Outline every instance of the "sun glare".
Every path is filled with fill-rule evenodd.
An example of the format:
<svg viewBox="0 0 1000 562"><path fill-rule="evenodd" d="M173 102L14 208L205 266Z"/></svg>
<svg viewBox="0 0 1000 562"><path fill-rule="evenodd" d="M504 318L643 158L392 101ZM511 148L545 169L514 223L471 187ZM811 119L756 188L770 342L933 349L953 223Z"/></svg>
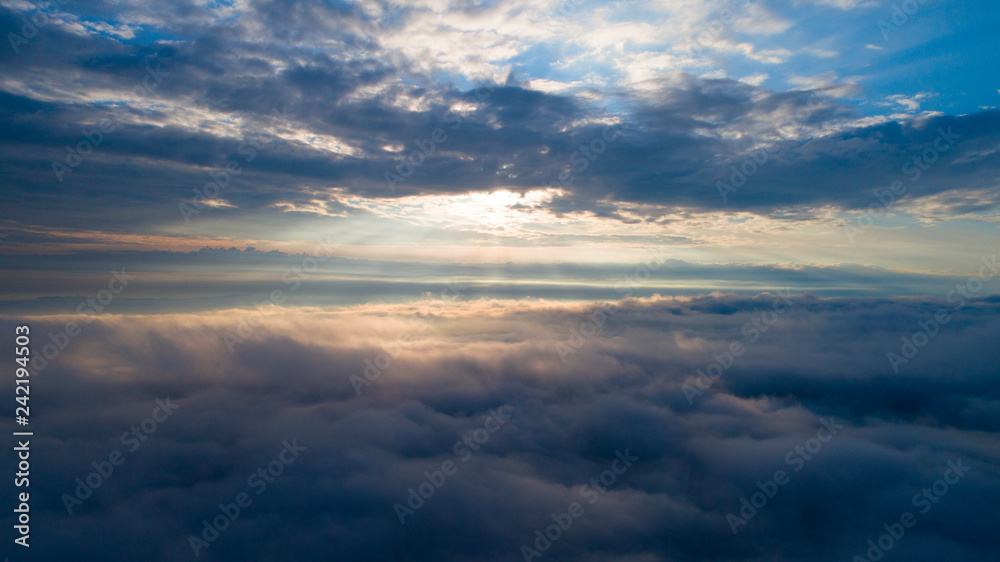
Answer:
<svg viewBox="0 0 1000 562"><path fill-rule="evenodd" d="M536 228L553 221L552 215L545 210L545 205L565 193L560 189L548 188L520 193L508 190L468 193L457 195L411 196L391 200L349 199L344 202L352 206L365 209L383 217L409 221L424 225L466 230L497 235L510 235L523 234L532 227Z"/></svg>

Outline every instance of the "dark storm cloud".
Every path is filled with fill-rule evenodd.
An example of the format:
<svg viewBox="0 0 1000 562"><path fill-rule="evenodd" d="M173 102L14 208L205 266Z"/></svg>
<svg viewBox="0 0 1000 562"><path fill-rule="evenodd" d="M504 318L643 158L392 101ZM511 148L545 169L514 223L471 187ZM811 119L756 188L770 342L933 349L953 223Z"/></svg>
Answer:
<svg viewBox="0 0 1000 562"><path fill-rule="evenodd" d="M33 506L33 522L46 538L33 545L44 559L104 560L112 550L119 561L192 559L188 538L240 492L250 492L254 503L199 557L206 560L317 559L332 555L349 560L524 560L518 550L574 500L586 511L541 560L850 560L904 511L915 511L911 497L935 482L956 458L973 467L895 547L891 555L909 560L992 560L998 555L989 516L1000 497L998 443L996 338L1000 333L997 299L972 301L922 349L903 374L892 375L885 354L944 303L930 300L819 299L792 294L791 305L754 344L748 342L740 328L771 307L776 295L628 300L563 363L556 348L600 308L595 306L485 301L366 306L328 311L292 310L260 317L246 340L230 353L221 337L251 318L244 312L185 315L76 317L82 331L32 383L44 429L33 440L33 485L46 489ZM179 408L70 516L60 498L114 449L126 450L119 436L152 414L156 399L169 397ZM779 468L792 480L734 536L725 517ZM460 469L400 526L392 507L450 459ZM747 349L706 393L688 402L683 387L735 341L744 341ZM246 478L276 457L286 439L308 448L258 497ZM512 415L465 463L452 447L504 404ZM785 455L815 435L824 418L845 426L798 473ZM579 487L607 470L624 450L638 459L593 505L581 497ZM38 353L48 334L73 317L29 318ZM357 396L350 376L363 374L369 360L380 370ZM382 345L397 355L385 364Z"/></svg>

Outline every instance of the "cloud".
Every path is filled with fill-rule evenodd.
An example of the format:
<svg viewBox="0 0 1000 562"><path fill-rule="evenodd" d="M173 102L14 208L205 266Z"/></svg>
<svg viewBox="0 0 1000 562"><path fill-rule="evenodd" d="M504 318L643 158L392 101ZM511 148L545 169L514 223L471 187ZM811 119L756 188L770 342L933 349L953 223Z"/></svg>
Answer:
<svg viewBox="0 0 1000 562"><path fill-rule="evenodd" d="M829 6L838 8L842 10L849 10L861 8L868 8L878 6L881 4L876 0L808 0L815 4Z"/></svg>
<svg viewBox="0 0 1000 562"><path fill-rule="evenodd" d="M70 3L42 18L42 6L16 0L0 5L0 151L4 292L0 305L0 332L26 323L32 330L32 399L41 425L32 440L32 516L46 535L33 545L41 559L190 560L190 540L244 491L254 499L199 556L206 560L319 559L334 552L345 560L513 560L576 501L585 509L542 559L585 561L844 561L859 554L957 459L973 467L893 549L898 560L997 560L992 514L1000 498L998 356L1000 298L953 298L991 246L997 220L1000 113L969 89L961 101L942 83L965 84L979 45L967 28L949 60L964 62L950 75L911 38L876 47L877 25L855 25L870 0L601 2L420 0L406 3L275 0L240 2L133 0ZM874 207L896 180L907 187L860 249L845 240L843 223ZM779 469L792 479L734 535L731 517ZM72 315L123 267L136 279L99 315ZM844 426L796 471L788 457L833 423ZM583 492L624 456L636 462L589 502ZM303 270L318 232L338 245L302 279ZM400 525L400 504L429 481L435 492ZM258 496L251 476L275 462L283 472ZM499 410L512 416L483 443L475 436ZM64 501L99 476L100 484L69 515ZM650 246L663 253L646 278L635 279ZM279 457L290 441L307 447L293 464ZM900 87L899 77L929 76L921 91ZM145 430L168 397L179 409ZM116 451L127 451L112 472L92 477ZM441 487L433 483L447 462L459 468ZM477 438L466 460L455 442ZM141 430L146 438L128 451L126 437ZM0 488L4 503L17 504L10 486Z"/></svg>
<svg viewBox="0 0 1000 562"><path fill-rule="evenodd" d="M762 86L767 74L756 72L737 82L713 65L688 64L683 49L652 49L669 28L691 34L718 17L716 7L690 2L645 7L656 12L644 21L625 20L617 7L586 6L563 18L540 18L558 5L416 5L391 13L375 5L272 2L194 7L116 3L110 27L131 30L142 40L123 41L113 33L79 34L53 24L18 53L4 51L2 160L11 196L18 196L18 230L76 232L82 237L174 248L200 247L184 235L242 244L302 227L303 216L317 227L325 221L399 217L392 205L456 200L471 192L560 193L537 206L512 208L506 225L445 225L473 237L492 232L542 239L554 233L530 223L544 214L583 222L589 231L609 231L594 219L644 225L649 234L691 239L691 233L667 230L677 210L690 216L743 212L787 222L833 210L855 210L871 204L871 191L896 179L907 159L922 152L940 128L954 128L963 141L907 192L910 199L933 198L957 188L972 191L994 188L995 158L969 160L982 144L996 143L996 110L960 116L862 116L848 99L859 92L856 80L831 73L789 80L799 89L782 91ZM764 24L781 18L755 3L711 49L784 59L791 51L746 41L742 34L770 35ZM511 59L570 39L582 52L544 51L552 67L589 55L609 66L556 79L520 76ZM194 224L182 224L178 206L191 201L230 161L241 167L221 194L207 201ZM65 163L105 118L118 124L58 182L52 166ZM736 194L723 200L718 188L763 148L772 154ZM387 185L387 174L400 172L437 129L447 135L402 182ZM611 124L619 124L625 134L592 159L583 152ZM19 30L22 12L5 6L0 13L2 32ZM134 92L156 68L156 89L139 98ZM461 42L485 40L503 53L486 54ZM924 94L889 99L915 110ZM442 81L437 73L456 67L465 78ZM614 68L634 76L612 88ZM745 18L765 27L753 31ZM432 41L433 30L448 32ZM127 238L140 230L147 238Z"/></svg>
<svg viewBox="0 0 1000 562"><path fill-rule="evenodd" d="M351 93L380 81L392 71L381 63L322 60L281 70L270 79L220 78L202 72L190 56L177 52L155 63L178 79L156 94L177 105L190 98L202 101L206 114L166 113L152 106L141 112L145 125L127 118L61 183L53 182L52 165L67 155L49 147L75 145L86 139L82 134L110 115L104 105L46 102L9 93L4 113L9 180L21 190L58 195L65 203L55 214L34 198L23 201L22 222L80 228L98 221L108 231L143 224L155 230L177 228L177 204L187 201L231 159L243 170L206 215L260 213L276 221L289 209L323 209L332 216L345 216L337 201L343 193L372 198L480 191L540 189L558 184L566 196L550 206L598 212L595 195L618 207L639 203L704 212L744 210L776 217L792 206L855 208L869 203L871 190L892 181L909 155L921 152L940 128L954 128L964 142L911 191L913 198L934 195L961 183L967 189L982 189L994 173L992 160L973 167L950 165L964 154L965 141L995 142L995 110L961 117L942 116L918 123L905 121L858 127L859 117L832 97L852 88L823 76L802 84L807 90L778 93L756 85L760 77L746 80L682 78L678 83L661 83L656 98L636 98L629 114L609 114L578 96L545 93L512 85L495 85L483 101L472 91L444 90L416 92L394 87L375 97L352 99ZM762 144L776 154L742 189L742 195L723 202L716 188ZM386 178L438 128L447 136L394 191L387 188ZM625 135L593 160L580 160L579 152L614 122L623 124ZM153 59L130 56L113 64L141 69ZM865 147L845 158L836 147L855 140ZM250 160L243 148L255 139L267 139ZM465 116L448 112L459 103L472 103ZM233 111L243 116L227 126L221 119ZM199 127L200 118L218 119L219 126ZM105 208L88 205L95 195L109 202ZM143 166L124 173L123 165L140 160ZM560 173L572 172L572 183L561 184ZM133 213L116 213L110 208L132 206ZM191 82L191 72L204 74L204 82ZM236 74L253 72L244 60ZM419 100L418 106L406 108L405 99ZM93 185L86 193L74 186ZM403 146L403 153L384 149Z"/></svg>
<svg viewBox="0 0 1000 562"><path fill-rule="evenodd" d="M551 516L580 498L579 487L602 473L625 448L639 460L558 540L545 557L582 560L756 560L762 547L781 559L843 560L866 549L866 541L911 506L911 497L940 477L949 460L961 458L974 468L896 548L908 559L990 558L998 553L986 515L1000 498L995 345L1000 324L996 299L970 301L898 376L890 371L885 354L944 303L923 299L819 299L802 295L752 344L741 327L771 308L775 295L626 300L562 362L558 350L604 306L486 300L361 306L338 309L287 309L255 319L245 311L192 314L27 318L37 347L68 320L78 321L81 332L33 382L33 396L44 397L45 431L35 435L32 476L52 491L32 506L38 521L50 521L49 540L32 545L45 557L95 557L113 546L120 560L176 560L192 555L186 538L247 487L248 476L274 458L287 439L308 448L204 553L208 559L314 558L335 543L340 557L372 560L513 560ZM179 408L70 516L59 499L114 449L125 449L118 436L151 414L156 399L169 397ZM734 537L726 520L744 495L780 468L792 473L792 481ZM401 526L392 507L450 459L460 470ZM832 417L846 427L800 472L793 472L784 455ZM509 405L512 419L464 463L451 447L500 406ZM689 404L683 388L737 340L747 349L706 394ZM221 337L249 320L257 327L231 355ZM358 397L349 377L363 374L367 360L383 366ZM116 526L131 529L122 536L96 531Z"/></svg>
<svg viewBox="0 0 1000 562"><path fill-rule="evenodd" d="M691 295L715 291L751 293L786 288L827 296L858 296L943 295L968 276L896 270L881 267L852 265L780 264L737 262L700 263L668 258L670 249L662 246L617 249L635 262L545 263L441 263L437 260L400 262L340 256L340 246L316 247L305 253L294 254L273 250L206 248L193 252L90 252L59 255L19 255L0 268L7 279L0 312L8 314L57 314L75 311L81 302L105 287L112 270L124 270L137 279L115 301L109 312L142 314L183 311L213 311L237 307L254 308L276 290L294 306L321 306L440 299L451 294L447 286L460 285L463 299L498 298L502 299L617 300L628 296ZM969 196L939 203L970 213L983 210L984 205L970 200ZM940 220L930 210L908 209L927 220ZM969 271L975 272L983 263L976 258ZM542 247L540 254L551 254L554 250Z"/></svg>

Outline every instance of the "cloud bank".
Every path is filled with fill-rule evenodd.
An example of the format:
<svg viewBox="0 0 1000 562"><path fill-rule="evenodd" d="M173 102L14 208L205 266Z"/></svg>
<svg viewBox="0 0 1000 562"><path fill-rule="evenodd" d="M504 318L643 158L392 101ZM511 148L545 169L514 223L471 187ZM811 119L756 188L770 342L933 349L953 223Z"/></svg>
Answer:
<svg viewBox="0 0 1000 562"><path fill-rule="evenodd" d="M243 492L252 502L198 554L202 560L314 558L332 554L351 560L523 560L541 532L576 502L583 513L542 553L541 560L851 560L909 510L919 519L892 548L892 556L909 560L989 560L998 556L990 515L1000 497L996 337L1000 331L1000 300L972 299L961 308L932 299L819 299L806 295L763 295L630 299L611 305L487 300L312 308L139 316L41 317L29 319L38 350L67 321L76 321L81 330L33 381L39 418L33 476L46 491L32 507L47 535L34 546L44 558L163 560L193 559L191 540ZM953 315L896 375L886 358L942 307ZM68 514L63 494L71 495L117 449L125 460ZM781 469L788 480L733 533L729 520ZM952 461L972 467L936 501L913 499L942 478ZM166 418L154 409L166 398L177 407ZM401 519L394 505L420 505ZM224 333L243 340L227 348ZM422 502L410 499L410 490L429 496ZM306 450L281 455L292 443ZM722 375L707 383L698 372ZM736 342L743 352L726 359Z"/></svg>

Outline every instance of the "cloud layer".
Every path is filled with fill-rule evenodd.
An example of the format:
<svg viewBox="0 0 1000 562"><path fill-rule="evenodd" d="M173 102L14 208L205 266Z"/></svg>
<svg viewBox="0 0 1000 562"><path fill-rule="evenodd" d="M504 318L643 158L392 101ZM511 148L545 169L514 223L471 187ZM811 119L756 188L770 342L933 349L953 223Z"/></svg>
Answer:
<svg viewBox="0 0 1000 562"><path fill-rule="evenodd" d="M32 506L46 539L33 546L46 558L104 559L111 550L119 560L182 560L193 556L189 538L243 491L253 503L199 555L206 560L313 558L332 554L350 560L522 560L520 549L576 501L585 511L541 558L557 560L846 560L860 553L906 510L918 513L919 521L894 548L892 555L906 560L995 559L990 512L1000 499L996 338L1000 330L997 299L970 300L960 311L947 302L922 299L818 299L804 295L764 295L621 300L616 306L479 300L318 309L141 316L47 317L30 318L37 353L68 320L79 323L81 332L33 380L40 427L34 440L37 485L46 490ZM786 470L790 481L734 535L727 520L776 470ZM126 460L69 516L62 498L116 449ZM895 375L887 358L942 308L953 317ZM924 515L911 500L959 459L973 468ZM395 508L449 460L457 471L401 525ZM259 496L247 478L277 459L287 439L307 448ZM133 452L121 438L167 397L178 406ZM623 452L638 459L592 504L580 487L601 476ZM809 447L826 420L845 426L806 461L794 447ZM511 419L482 440L490 413L504 406ZM717 373L716 360L726 369L712 384L699 383L698 372ZM730 363L724 356L736 341L744 351ZM467 436L479 451L454 447Z"/></svg>
<svg viewBox="0 0 1000 562"><path fill-rule="evenodd" d="M23 232L39 226L120 234L274 237L304 217L367 217L374 206L400 198L504 190L525 192L556 188L556 195L520 210L559 217L604 218L631 224L664 220L678 207L696 213L745 211L785 219L813 219L825 209L858 210L875 203L872 191L908 177L903 167L931 147L943 129L959 139L910 185L905 197L915 201L941 195L977 193L976 213L991 213L997 209L998 113L989 109L950 116L909 104L910 113L869 114L856 106L862 86L834 71L789 78L789 85L761 85L761 80L708 71L720 51L734 57L771 52L728 36L767 37L792 25L772 7L752 3L708 45L685 50L683 41L660 45L653 37L693 37L717 20L720 6L683 2L644 5L653 24L637 22L644 13L587 5L560 16L560 5L417 3L394 13L370 4L258 2L200 6L170 3L145 6L123 3L82 3L77 13L55 12L29 43L2 51L2 143L6 201L19 203L10 230ZM656 57L668 57L639 79L592 83L554 80L561 56L605 62L589 73L609 78L637 71ZM240 166L205 203L194 226L184 222L177 206L190 203L230 161ZM25 5L0 6L0 32L19 34L33 12ZM871 2L819 2L823 11L872 10ZM613 143L601 140L612 123L623 132ZM933 96L925 91L891 99L924 100ZM114 124L97 141L99 124ZM719 185L737 188L723 199Z"/></svg>

